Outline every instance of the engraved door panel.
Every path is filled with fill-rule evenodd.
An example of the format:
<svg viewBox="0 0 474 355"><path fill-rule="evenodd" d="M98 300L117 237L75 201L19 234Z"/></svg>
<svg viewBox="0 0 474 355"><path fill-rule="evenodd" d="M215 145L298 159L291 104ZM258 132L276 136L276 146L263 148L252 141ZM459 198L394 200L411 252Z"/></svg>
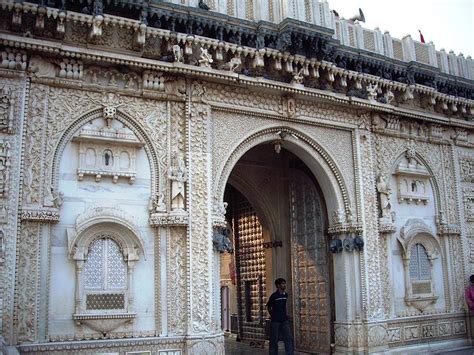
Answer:
<svg viewBox="0 0 474 355"><path fill-rule="evenodd" d="M291 245L293 278L294 318L295 346L298 350L322 353L329 353L331 337L330 331L331 327L329 261L327 251L327 242L324 233L324 222L322 202L314 183L306 174L298 170L293 170L290 186L291 230Z"/></svg>

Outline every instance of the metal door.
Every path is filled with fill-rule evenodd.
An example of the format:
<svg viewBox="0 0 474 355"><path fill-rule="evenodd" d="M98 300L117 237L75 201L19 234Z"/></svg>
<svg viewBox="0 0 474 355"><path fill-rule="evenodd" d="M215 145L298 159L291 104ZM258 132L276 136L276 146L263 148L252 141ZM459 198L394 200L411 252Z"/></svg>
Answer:
<svg viewBox="0 0 474 355"><path fill-rule="evenodd" d="M320 196L313 182L303 171L294 169L291 175L290 191L291 225L291 243L293 282L293 295L295 343L297 350L322 353L329 353L331 340L331 311L329 263L327 242L324 232L324 221L322 203Z"/></svg>

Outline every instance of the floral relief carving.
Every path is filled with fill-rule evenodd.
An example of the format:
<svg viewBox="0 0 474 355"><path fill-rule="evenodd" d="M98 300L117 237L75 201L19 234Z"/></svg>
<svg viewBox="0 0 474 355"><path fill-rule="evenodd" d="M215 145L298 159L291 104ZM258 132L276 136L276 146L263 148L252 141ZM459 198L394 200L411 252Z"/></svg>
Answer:
<svg viewBox="0 0 474 355"><path fill-rule="evenodd" d="M461 177L461 181L467 183L474 183L474 159L464 158L466 159L460 159Z"/></svg>
<svg viewBox="0 0 474 355"><path fill-rule="evenodd" d="M13 110L14 106L12 101L13 101L11 94L5 86L0 93L0 132L5 133L12 133L13 127Z"/></svg>
<svg viewBox="0 0 474 355"><path fill-rule="evenodd" d="M18 340L21 342L34 342L37 338L37 292L39 291L38 278L39 248L39 239L40 225L35 223L24 222L21 227L20 239L18 247L17 266L17 282L15 296L15 308L16 316L14 319L14 325L17 331Z"/></svg>
<svg viewBox="0 0 474 355"><path fill-rule="evenodd" d="M14 297L15 269L16 247L16 237L17 233L16 222L18 215L18 200L17 198L20 187L18 183L19 177L18 161L20 157L21 142L18 136L14 135L3 136L3 152L6 153L5 148L8 147L8 154L4 154L3 163L7 162L6 156L9 156L8 178L4 180L4 185L8 191L8 196L5 197L0 204L0 238L2 241L0 244L0 294L2 299L0 306L0 323L2 335L7 342L13 340L14 325L13 327ZM14 133L17 128L20 115L22 100L20 96L23 94L24 85L24 81L19 78L10 78L0 77L0 79L3 83L3 92L8 94L9 113L12 115L8 118L8 129L2 129L2 133ZM5 169L0 174L6 175ZM5 182L9 179L9 183Z"/></svg>
<svg viewBox="0 0 474 355"><path fill-rule="evenodd" d="M216 84L206 83L206 90L205 97L208 103L218 106L223 106L223 103L228 106L236 106L245 109L258 109L262 111L266 111L270 113L279 114L282 112L282 102L277 96L264 94L257 92L253 92L249 95L248 89L228 86L224 86Z"/></svg>
<svg viewBox="0 0 474 355"><path fill-rule="evenodd" d="M366 299L364 301L367 313L369 319L379 319L383 317L384 311L380 270L381 266L381 257L380 253L381 249L381 241L378 235L377 216L377 208L367 208L365 212L366 219L364 228L365 232L364 260L366 269L367 280L365 280L367 291ZM375 164L375 154L372 150L372 134L366 132L365 139L361 140L361 164L364 168L362 171L362 190L364 202L368 206L377 206L377 199L375 187L375 176L374 172Z"/></svg>
<svg viewBox="0 0 474 355"><path fill-rule="evenodd" d="M463 189L464 201L464 215L466 222L474 222L474 189Z"/></svg>
<svg viewBox="0 0 474 355"><path fill-rule="evenodd" d="M209 355L207 354L224 355L225 353L224 345L224 341L221 337L217 339L208 339L201 341L195 342L188 345L188 350L189 354L198 355Z"/></svg>
<svg viewBox="0 0 474 355"><path fill-rule="evenodd" d="M25 168L23 184L23 197L27 205L36 204L40 203L42 160L42 151L44 135L44 127L47 114L48 96L50 91L48 86L32 84L30 91L30 103L29 110L26 121L27 125L25 143Z"/></svg>
<svg viewBox="0 0 474 355"><path fill-rule="evenodd" d="M184 252L186 249L186 228L170 228L170 232L168 246L168 292L169 306L168 304L169 314L169 333L178 335L185 334L186 329L187 309L188 298L186 268L187 270L186 259L186 255Z"/></svg>
<svg viewBox="0 0 474 355"><path fill-rule="evenodd" d="M193 256L190 260L192 273L192 279L191 283L200 286L192 289L192 301L193 307L191 311L193 332L209 332L211 329L209 307L210 301L206 292L210 287L210 269L211 267L208 256L211 251L211 245L210 230L208 223L207 206L209 205L207 168L208 164L207 155L207 122L209 118L209 107L194 103L192 107L190 122L190 129L191 141L189 165L193 172L192 179L190 182L190 193L189 200L193 207L190 212L190 218L192 222L192 226L190 232L190 244L191 252Z"/></svg>

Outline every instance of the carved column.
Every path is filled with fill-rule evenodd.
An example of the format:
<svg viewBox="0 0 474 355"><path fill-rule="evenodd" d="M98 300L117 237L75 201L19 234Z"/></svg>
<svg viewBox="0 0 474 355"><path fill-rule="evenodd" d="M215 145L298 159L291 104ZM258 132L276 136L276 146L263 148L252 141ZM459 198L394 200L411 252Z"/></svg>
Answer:
<svg viewBox="0 0 474 355"><path fill-rule="evenodd" d="M327 231L332 237L329 249L333 252L334 276L336 307L335 333L336 353L345 353L359 349L363 349L365 344L361 319L363 315L361 293L359 292L361 288L361 272L360 268L361 256L364 246L361 225L355 223L347 222L343 211L333 213L333 224Z"/></svg>
<svg viewBox="0 0 474 355"><path fill-rule="evenodd" d="M26 67L26 54L22 51L5 47L2 52L2 57L9 53L10 68L14 70L0 68L0 81L3 85L0 89L0 352L5 349L3 343L14 344L14 335L15 327L13 323L14 306L15 270L17 250L18 218L20 187L18 183L20 179L20 154L23 133L22 124L23 126L24 109L28 104L24 94L28 92L29 84L23 71Z"/></svg>
<svg viewBox="0 0 474 355"><path fill-rule="evenodd" d="M358 166L360 173L359 187L362 216L361 220L363 228L365 245L360 264L362 278L361 287L362 293L363 321L366 327L366 342L365 347L370 351L381 351L387 347L387 342L384 304L381 269L388 266L382 264L381 245L384 241L379 236L375 169L375 155L374 137L370 130L369 115L362 114L360 128L356 135L357 146Z"/></svg>
<svg viewBox="0 0 474 355"><path fill-rule="evenodd" d="M223 337L216 327L216 320L219 314L216 314L215 299L220 297L213 275L214 269L220 264L215 261L211 238L212 232L212 218L210 185L211 165L209 146L210 107L204 103L204 95L206 91L202 83L194 81L192 89L191 98L189 104L189 118L187 130L188 142L187 151L189 152L188 163L190 174L188 190L189 221L188 238L188 270L190 299L188 310L188 337L187 346L190 353L197 353L201 351L216 354L224 354ZM197 339L207 334L208 339Z"/></svg>

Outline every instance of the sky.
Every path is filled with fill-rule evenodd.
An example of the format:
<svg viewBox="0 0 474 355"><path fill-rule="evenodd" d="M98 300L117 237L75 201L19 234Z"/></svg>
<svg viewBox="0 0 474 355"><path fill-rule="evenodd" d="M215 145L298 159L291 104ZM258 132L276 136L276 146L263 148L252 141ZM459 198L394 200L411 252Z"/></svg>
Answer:
<svg viewBox="0 0 474 355"><path fill-rule="evenodd" d="M432 41L438 51L444 48L448 53L452 50L456 54L462 53L465 57L469 55L474 58L474 0L350 0L328 0L330 8L337 11L341 17L347 19L358 13L360 7L365 14L366 22L361 25L369 30L377 27L383 32L388 31L393 38L401 39L409 33L414 40L420 41L418 30L422 32L426 43Z"/></svg>

